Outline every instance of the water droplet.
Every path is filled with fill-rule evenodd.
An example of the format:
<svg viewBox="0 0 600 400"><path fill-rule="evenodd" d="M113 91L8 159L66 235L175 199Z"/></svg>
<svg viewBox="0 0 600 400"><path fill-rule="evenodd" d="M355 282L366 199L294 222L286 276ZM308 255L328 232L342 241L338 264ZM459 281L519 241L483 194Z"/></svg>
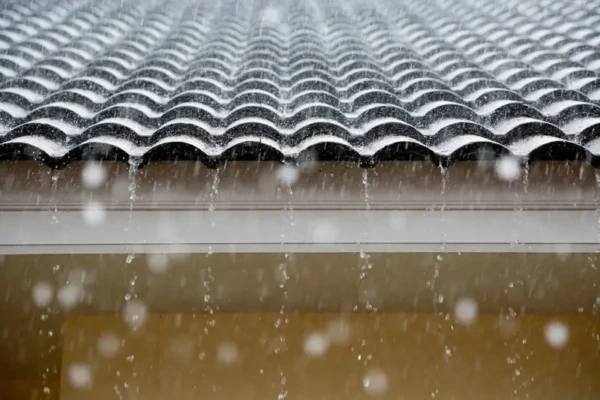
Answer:
<svg viewBox="0 0 600 400"><path fill-rule="evenodd" d="M106 358L113 358L117 353L120 347L120 341L117 336L111 333L105 333L101 336L100 336L97 342L97 349L99 353Z"/></svg>
<svg viewBox="0 0 600 400"><path fill-rule="evenodd" d="M80 363L76 363L69 366L68 371L68 378L69 382L74 388L83 390L87 390L91 389L92 383L92 376L90 368L87 364Z"/></svg>
<svg viewBox="0 0 600 400"><path fill-rule="evenodd" d="M169 263L169 258L167 254L147 254L147 264L150 271L154 273L161 274L165 273L167 271Z"/></svg>
<svg viewBox="0 0 600 400"><path fill-rule="evenodd" d="M79 285L75 283L70 283L61 287L57 293L57 299L60 305L63 309L68 311L76 307L81 300L83 295L83 288Z"/></svg>
<svg viewBox="0 0 600 400"><path fill-rule="evenodd" d="M142 327L145 323L148 317L148 310L146 305L140 300L135 299L130 301L124 306L122 316L125 322L132 330L136 330Z"/></svg>
<svg viewBox="0 0 600 400"><path fill-rule="evenodd" d="M568 340L569 332L568 327L563 323L559 321L550 321L545 327L544 331L545 339L549 346L553 348L558 349L563 348L566 344Z"/></svg>
<svg viewBox="0 0 600 400"><path fill-rule="evenodd" d="M469 298L461 298L456 302L455 307L455 316L458 321L463 324L468 325L472 324L476 321L478 313L478 306L477 302L473 299Z"/></svg>
<svg viewBox="0 0 600 400"><path fill-rule="evenodd" d="M366 393L371 396L378 396L383 394L387 391L388 387L388 380L387 376L383 370L377 369L373 369L367 373L363 379L363 387Z"/></svg>
<svg viewBox="0 0 600 400"><path fill-rule="evenodd" d="M102 224L106 217L106 212L102 204L92 201L87 203L84 209L82 210L84 222L88 225L92 226L96 226Z"/></svg>
<svg viewBox="0 0 600 400"><path fill-rule="evenodd" d="M85 165L82 171L82 181L85 188L90 189L97 189L106 181L107 175L106 169L100 163L96 162L90 162Z"/></svg>
<svg viewBox="0 0 600 400"><path fill-rule="evenodd" d="M496 172L500 179L507 181L512 181L516 179L520 176L522 168L519 160L515 157L510 156L506 156L499 159L496 164Z"/></svg>
<svg viewBox="0 0 600 400"><path fill-rule="evenodd" d="M328 337L320 333L313 333L307 337L304 343L304 352L310 357L316 358L324 355L327 350L329 346L329 342Z"/></svg>
<svg viewBox="0 0 600 400"><path fill-rule="evenodd" d="M46 282L39 282L34 285L32 292L33 301L36 306L41 308L50 306L54 292L53 286Z"/></svg>
<svg viewBox="0 0 600 400"><path fill-rule="evenodd" d="M219 362L224 365L230 365L236 362L238 357L238 349L236 344L230 341L225 341L220 344L217 350L217 358Z"/></svg>
<svg viewBox="0 0 600 400"><path fill-rule="evenodd" d="M271 6L269 6L264 9L263 14L263 22L272 24L277 23L281 21L282 17L280 10L278 8Z"/></svg>
<svg viewBox="0 0 600 400"><path fill-rule="evenodd" d="M279 183L288 186L292 186L296 183L299 178L300 174L298 168L290 165L282 165L277 171L277 179Z"/></svg>

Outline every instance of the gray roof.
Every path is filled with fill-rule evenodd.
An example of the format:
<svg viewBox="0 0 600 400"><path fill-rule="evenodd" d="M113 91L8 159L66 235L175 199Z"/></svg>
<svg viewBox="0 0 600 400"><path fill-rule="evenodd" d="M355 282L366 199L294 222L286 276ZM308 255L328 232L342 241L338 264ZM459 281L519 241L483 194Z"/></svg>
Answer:
<svg viewBox="0 0 600 400"><path fill-rule="evenodd" d="M352 159L364 162L392 159L431 159L439 161L485 158L508 152L528 158L600 158L600 1L575 2L568 0L508 0L503 2L474 0L391 1L327 0L245 1L241 0L103 1L42 0L13 2L0 11L0 158L42 158L51 163L90 158L199 158L210 164L230 159L293 159L306 155L321 159Z"/></svg>

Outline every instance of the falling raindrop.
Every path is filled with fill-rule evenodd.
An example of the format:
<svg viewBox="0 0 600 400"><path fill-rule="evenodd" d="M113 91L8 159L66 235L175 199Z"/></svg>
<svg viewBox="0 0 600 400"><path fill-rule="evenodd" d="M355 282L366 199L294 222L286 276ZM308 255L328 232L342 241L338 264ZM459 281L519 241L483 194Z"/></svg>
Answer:
<svg viewBox="0 0 600 400"><path fill-rule="evenodd" d="M286 186L292 186L299 180L300 173L297 167L290 165L282 165L277 171L277 179L280 184Z"/></svg>
<svg viewBox="0 0 600 400"><path fill-rule="evenodd" d="M314 358L319 357L325 354L329 346L329 340L327 336L321 333L311 333L306 339L304 343L304 352L310 357Z"/></svg>
<svg viewBox="0 0 600 400"><path fill-rule="evenodd" d="M476 321L478 314L478 304L474 299L470 298L461 298L456 302L455 307L455 316L457 320L463 324L467 325L471 325Z"/></svg>
<svg viewBox="0 0 600 400"><path fill-rule="evenodd" d="M137 189L138 185L137 178L137 174L140 166L143 161L141 157L130 157L129 162L129 179L130 183L128 189L129 189L131 205L130 206L131 210L133 208L133 204L137 199Z"/></svg>
<svg viewBox="0 0 600 400"><path fill-rule="evenodd" d="M215 227L216 225L214 218L213 212L215 209L217 201L218 201L219 193L220 173L218 169L211 172L212 174L212 182L210 192L210 202L208 210L209 210L209 216L211 227Z"/></svg>
<svg viewBox="0 0 600 400"><path fill-rule="evenodd" d="M383 370L377 369L373 369L366 374L363 379L363 387L366 393L371 396L379 396L383 394L387 391L388 387L388 380L387 376Z"/></svg>
<svg viewBox="0 0 600 400"><path fill-rule="evenodd" d="M99 225L103 223L106 217L106 213L103 205L98 202L90 201L92 202L88 202L83 210L83 217L86 224L91 226L95 226Z"/></svg>
<svg viewBox="0 0 600 400"><path fill-rule="evenodd" d="M230 341L226 341L221 343L218 347L217 352L217 358L219 362L224 365L229 365L233 364L237 361L238 357L238 349L236 344Z"/></svg>
<svg viewBox="0 0 600 400"><path fill-rule="evenodd" d="M146 304L139 300L134 299L131 300L124 306L122 316L125 323L134 331L140 329L145 323L148 317L148 310Z"/></svg>
<svg viewBox="0 0 600 400"><path fill-rule="evenodd" d="M551 321L545 326L544 331L545 339L548 345L555 349L559 349L564 347L567 343L569 335L569 331L567 326L563 323L559 321Z"/></svg>
<svg viewBox="0 0 600 400"><path fill-rule="evenodd" d="M281 21L282 17L281 12L278 8L271 6L264 8L263 14L263 18L262 18L264 23L275 24Z"/></svg>
<svg viewBox="0 0 600 400"><path fill-rule="evenodd" d="M104 333L98 338L97 345L97 349L99 354L106 358L113 358L117 353L120 347L120 341L117 336L111 333Z"/></svg>
<svg viewBox="0 0 600 400"><path fill-rule="evenodd" d="M77 389L83 390L87 390L91 389L92 385L92 376L90 368L87 364L80 363L76 363L69 366L68 371L68 379L71 386Z"/></svg>
<svg viewBox="0 0 600 400"><path fill-rule="evenodd" d="M37 282L33 287L32 291L32 295L33 301L36 306L41 308L48 307L52 300L54 292L53 286L46 282Z"/></svg>
<svg viewBox="0 0 600 400"><path fill-rule="evenodd" d="M365 208L368 212L369 211L371 207L370 200L371 202L370 191L369 176L368 172L365 168L362 172L362 181L364 189L364 194Z"/></svg>
<svg viewBox="0 0 600 400"><path fill-rule="evenodd" d="M151 272L159 274L163 274L167 271L169 264L169 258L167 254L153 253L147 255L147 263L148 267Z"/></svg>
<svg viewBox="0 0 600 400"><path fill-rule="evenodd" d="M59 304L63 309L68 311L76 307L81 300L83 295L83 288L78 284L74 283L70 283L61 287L57 293L57 299Z"/></svg>
<svg viewBox="0 0 600 400"><path fill-rule="evenodd" d="M90 189L96 189L100 187L106 180L107 174L106 170L102 164L95 162L91 162L86 164L82 171L82 181L85 188Z"/></svg>
<svg viewBox="0 0 600 400"><path fill-rule="evenodd" d="M499 178L506 181L512 181L516 179L520 176L522 170L520 161L516 157L510 156L505 156L496 161L496 172Z"/></svg>

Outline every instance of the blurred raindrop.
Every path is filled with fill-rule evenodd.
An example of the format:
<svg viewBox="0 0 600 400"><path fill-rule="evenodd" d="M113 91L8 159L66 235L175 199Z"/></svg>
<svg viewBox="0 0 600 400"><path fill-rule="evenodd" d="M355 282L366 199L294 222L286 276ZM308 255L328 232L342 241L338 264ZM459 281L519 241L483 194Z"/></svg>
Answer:
<svg viewBox="0 0 600 400"><path fill-rule="evenodd" d="M145 323L148 317L148 310L146 304L139 300L135 299L130 301L124 306L122 314L123 319L130 329L137 330L141 328Z"/></svg>
<svg viewBox="0 0 600 400"><path fill-rule="evenodd" d="M60 288L57 293L57 299L59 304L63 309L67 311L71 310L77 306L82 299L83 295L83 289L81 285L74 283L68 283Z"/></svg>
<svg viewBox="0 0 600 400"><path fill-rule="evenodd" d="M282 19L281 11L277 8L272 6L265 8L263 14L263 22L271 24L279 23Z"/></svg>
<svg viewBox="0 0 600 400"><path fill-rule="evenodd" d="M496 172L499 178L506 181L512 181L518 178L521 174L522 169L519 160L515 157L510 156L506 156L499 159L496 164Z"/></svg>
<svg viewBox="0 0 600 400"><path fill-rule="evenodd" d="M313 358L320 357L325 354L329 346L329 339L326 335L317 332L309 335L306 339L304 343L304 351L306 355Z"/></svg>
<svg viewBox="0 0 600 400"><path fill-rule="evenodd" d="M83 217L86 224L92 226L96 226L101 224L105 221L106 213L104 207L100 203L92 201L93 202L88 202L83 210Z"/></svg>
<svg viewBox="0 0 600 400"><path fill-rule="evenodd" d="M300 173L297 167L289 165L282 165L277 171L277 179L280 184L287 186L292 186L298 181Z"/></svg>
<svg viewBox="0 0 600 400"><path fill-rule="evenodd" d="M54 293L53 286L46 282L37 282L33 287L32 291L32 295L33 301L36 306L41 308L48 307L52 300Z"/></svg>
<svg viewBox="0 0 600 400"><path fill-rule="evenodd" d="M85 188L90 189L97 189L106 181L107 175L106 169L99 163L95 162L91 162L86 164L82 171L82 181Z"/></svg>
<svg viewBox="0 0 600 400"><path fill-rule="evenodd" d="M476 320L478 315L478 306L477 302L473 299L469 298L461 298L456 302L455 307L455 316L457 320L461 323L465 325L469 325L473 324Z"/></svg>
<svg viewBox="0 0 600 400"><path fill-rule="evenodd" d="M388 387L388 378L384 371L377 369L373 369L366 373L363 379L363 387L366 393L371 396L379 396L383 394L387 391Z"/></svg>
<svg viewBox="0 0 600 400"><path fill-rule="evenodd" d="M119 338L115 335L111 333L105 333L101 336L100 336L97 342L97 349L99 354L106 358L113 358L117 353L120 347L120 342Z"/></svg>
<svg viewBox="0 0 600 400"><path fill-rule="evenodd" d="M569 335L569 331L567 326L563 323L559 321L552 321L545 326L544 333L547 344L553 348L558 349L563 348L567 343Z"/></svg>
<svg viewBox="0 0 600 400"><path fill-rule="evenodd" d="M221 343L218 347L217 352L217 358L219 362L224 365L230 365L236 362L238 358L238 349L236 344L230 341L226 341Z"/></svg>
<svg viewBox="0 0 600 400"><path fill-rule="evenodd" d="M147 254L147 264L150 271L154 273L161 274L165 273L167 271L169 263L169 258L167 254Z"/></svg>
<svg viewBox="0 0 600 400"><path fill-rule="evenodd" d="M80 363L76 363L69 366L68 371L68 378L69 382L74 388L84 390L90 390L92 386L92 376L90 368L87 364Z"/></svg>

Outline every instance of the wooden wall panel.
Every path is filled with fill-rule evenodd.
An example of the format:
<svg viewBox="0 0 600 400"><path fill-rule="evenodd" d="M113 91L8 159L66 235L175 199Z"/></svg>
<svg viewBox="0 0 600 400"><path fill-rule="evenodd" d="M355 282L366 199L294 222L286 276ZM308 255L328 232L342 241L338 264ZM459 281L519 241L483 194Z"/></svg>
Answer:
<svg viewBox="0 0 600 400"><path fill-rule="evenodd" d="M223 314L210 315L152 315L142 330L134 334L129 332L120 317L72 317L66 324L61 394L61 400L118 398L113 395L119 391L125 399L182 399L311 399L448 399L600 399L600 318L587 316L566 316L560 319L569 327L569 343L562 349L552 349L544 340L544 326L553 318L542 316L525 316L504 323L495 315L481 315L476 324L466 328L446 316L426 314L357 314L343 316L331 314ZM321 357L311 358L304 350L306 338L313 333L326 333L340 322L349 328L350 335L347 341L331 345ZM69 382L68 369L71 364L86 362L94 372L91 390L75 389ZM105 332L113 332L123 339L124 345L114 359L103 359L96 350L97 338ZM363 379L382 370L387 379L387 389L381 396L372 396L363 388Z"/></svg>

